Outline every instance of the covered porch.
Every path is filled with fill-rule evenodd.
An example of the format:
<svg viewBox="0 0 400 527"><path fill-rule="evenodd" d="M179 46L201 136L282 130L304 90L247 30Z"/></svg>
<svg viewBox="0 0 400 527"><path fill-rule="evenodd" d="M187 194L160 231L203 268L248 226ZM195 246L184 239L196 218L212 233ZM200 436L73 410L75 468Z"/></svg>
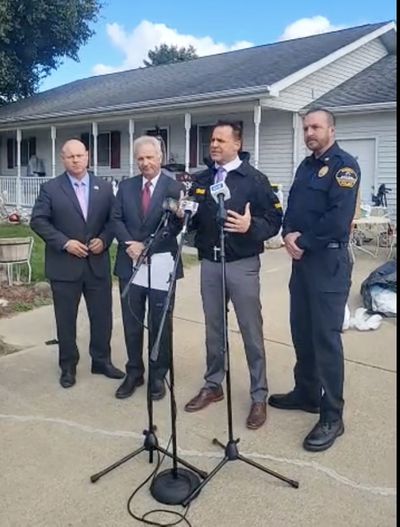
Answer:
<svg viewBox="0 0 400 527"><path fill-rule="evenodd" d="M81 139L90 151L89 168L98 176L115 183L115 188L121 179L133 176L136 172L133 151L133 140L143 134L155 135L163 139L163 165L175 172L193 173L204 167L204 159L207 155L212 125L219 119L239 120L243 129L243 150L250 152L252 164L268 174L272 182L285 186L289 184L301 153L299 140L300 120L297 113L269 109L262 100L237 104L218 105L193 108L186 112L178 111L155 111L133 115L99 115L90 119L74 119L9 127L0 129L0 191L6 204L18 208L32 208L42 183L63 172L63 168L59 153L63 143L71 138ZM43 169L40 175L34 171L35 164Z"/></svg>

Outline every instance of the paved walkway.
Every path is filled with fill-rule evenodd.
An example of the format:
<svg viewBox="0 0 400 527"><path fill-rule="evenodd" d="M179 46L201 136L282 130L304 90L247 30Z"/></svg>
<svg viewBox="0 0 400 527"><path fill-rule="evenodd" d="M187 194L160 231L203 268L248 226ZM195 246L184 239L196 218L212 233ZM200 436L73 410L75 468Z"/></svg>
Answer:
<svg viewBox="0 0 400 527"><path fill-rule="evenodd" d="M152 471L145 453L130 461L95 484L90 483L89 476L142 445L141 432L147 425L145 389L140 387L132 398L120 401L113 397L119 382L89 374L88 325L85 310L80 315L78 340L81 351L77 385L68 391L58 386L57 350L55 346L45 346L43 342L56 336L51 305L0 322L0 336L24 350L0 359L0 470L1 480L0 523L2 527L126 527L139 524L127 514L126 503L133 490ZM317 454L304 451L300 444L315 422L315 416L299 412L283 412L269 407L268 424L258 431L246 430L245 421L249 409L248 376L241 341L232 312L230 326L235 436L241 437L240 451L271 469L301 482L298 490L239 461L229 463L205 488L191 506L188 517L193 527L321 527L387 527L395 525L395 409L396 374L395 346L396 320L386 319L377 331L365 333L351 330L344 334L346 362L345 420L346 432L329 451ZM176 302L174 331L179 454L190 462L209 472L220 461L222 452L210 443L214 435L225 442L227 429L225 402L218 403L197 414L183 413L183 405L201 386L205 359L203 341L204 329L199 290L198 266L193 266L180 283ZM288 300L287 285L291 266L284 250L269 250L263 257L262 283L269 384L271 392L289 390L292 383L293 352L288 327ZM381 262L361 254L357 260L350 302L352 310L360 305L359 283ZM115 295L113 346L114 363L123 368L125 357L120 309ZM165 445L169 436L169 399L154 404L154 415L160 441ZM152 499L146 485L134 501L135 511L142 512L163 506ZM172 520L164 515L163 522Z"/></svg>

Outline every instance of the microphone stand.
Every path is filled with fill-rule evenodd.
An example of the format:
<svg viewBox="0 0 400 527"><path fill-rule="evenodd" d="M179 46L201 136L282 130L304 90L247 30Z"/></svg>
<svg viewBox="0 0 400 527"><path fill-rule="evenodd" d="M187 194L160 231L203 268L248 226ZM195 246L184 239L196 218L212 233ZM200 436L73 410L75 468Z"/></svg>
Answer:
<svg viewBox="0 0 400 527"><path fill-rule="evenodd" d="M165 449L159 446L158 439L155 433L156 427L153 422L153 402L151 398L150 340L148 337L148 374L147 395L148 429L143 431L144 438L144 442L142 446L89 478L92 483L97 482L100 478L144 451L149 452L149 463L153 463L154 451L160 452L166 456L171 457L173 456ZM151 279L151 248L153 244L163 231L163 227L168 215L167 211L161 219L154 233L150 235L144 244L144 247L135 265L131 276L128 283L121 294L121 297L125 297L133 280L142 264L147 260L148 264L148 284L147 288L148 294L148 331L150 328L150 301ZM206 473L199 470L183 460L179 459L180 463L195 471L203 477L206 477Z"/></svg>
<svg viewBox="0 0 400 527"><path fill-rule="evenodd" d="M234 439L233 428L231 386L230 359L228 332L228 304L226 292L226 264L224 223L226 218L226 212L224 206L224 195L219 193L218 198L219 209L217 215L217 220L220 230L220 255L222 271L221 285L222 287L222 303L224 311L223 316L223 344L225 359L226 383L227 405L228 429L228 443L225 445L214 437L212 443L219 446L224 449L225 455L220 462L190 495L183 500L182 505L186 506L194 499L201 490L219 471L228 461L240 460L287 483L295 488L299 488L299 483L265 467L240 454L237 446L241 438Z"/></svg>
<svg viewBox="0 0 400 527"><path fill-rule="evenodd" d="M157 337L154 343L150 356L152 361L156 361L159 354L164 327L168 324L169 344L170 355L169 360L170 396L171 422L172 454L171 456L173 464L172 469L167 469L157 474L153 480L150 489L152 496L159 502L170 505L174 505L181 504L185 497L191 494L200 485L200 479L198 475L203 478L207 477L207 473L200 470L186 463L177 456L176 406L174 387L173 335L172 329L173 323L173 304L176 287L177 273L186 232L186 226L189 220L189 216L185 221L184 229L183 229L169 282L169 286L158 331ZM190 468L191 470L178 468L178 462Z"/></svg>

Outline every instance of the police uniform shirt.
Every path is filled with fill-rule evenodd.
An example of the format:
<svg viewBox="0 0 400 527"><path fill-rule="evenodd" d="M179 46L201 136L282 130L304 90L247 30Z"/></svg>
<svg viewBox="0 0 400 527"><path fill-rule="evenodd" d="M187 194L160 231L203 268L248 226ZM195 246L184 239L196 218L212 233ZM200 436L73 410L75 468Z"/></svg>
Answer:
<svg viewBox="0 0 400 527"><path fill-rule="evenodd" d="M360 182L360 169L356 160L349 154L341 149L336 142L319 159L312 155L304 159L297 170L289 195L287 208L283 225L283 234L299 231L302 235L296 240L296 244L303 250L317 250L325 247L332 242L344 243L348 242L356 204L358 190Z"/></svg>

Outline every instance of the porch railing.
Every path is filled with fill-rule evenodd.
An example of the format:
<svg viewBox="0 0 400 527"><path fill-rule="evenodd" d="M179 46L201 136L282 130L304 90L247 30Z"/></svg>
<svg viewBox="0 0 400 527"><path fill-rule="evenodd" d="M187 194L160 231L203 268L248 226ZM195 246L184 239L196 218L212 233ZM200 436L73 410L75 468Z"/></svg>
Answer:
<svg viewBox="0 0 400 527"><path fill-rule="evenodd" d="M6 206L10 206L28 208L32 208L39 193L41 185L45 182L50 180L52 178L46 177L22 177L19 179L15 176L0 176L0 194L3 196ZM115 182L113 186L116 191L119 181L129 176L113 177L115 176L105 176L101 178L111 182Z"/></svg>

